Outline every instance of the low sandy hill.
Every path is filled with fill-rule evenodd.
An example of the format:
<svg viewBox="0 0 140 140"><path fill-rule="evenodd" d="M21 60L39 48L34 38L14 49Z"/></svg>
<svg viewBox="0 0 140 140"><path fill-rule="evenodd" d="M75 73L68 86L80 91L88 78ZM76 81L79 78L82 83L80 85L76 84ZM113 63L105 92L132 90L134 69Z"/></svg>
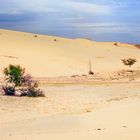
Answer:
<svg viewBox="0 0 140 140"><path fill-rule="evenodd" d="M2 69L10 64L19 64L24 67L25 67L28 72L37 77L49 77L64 76L68 76L76 74L87 74L89 67L89 61L91 61L93 71L98 72L110 72L119 70L124 69L128 69L122 64L121 59L129 57L136 58L138 61L133 68L136 69L140 68L140 50L132 45L126 44L122 44L117 46L112 42L98 42L92 41L85 39L68 39L60 37L41 35L37 35L29 33L12 31L6 30L0 30L0 77L2 74Z"/></svg>
<svg viewBox="0 0 140 140"><path fill-rule="evenodd" d="M138 44L134 46L136 46L136 47L140 49L140 45Z"/></svg>
<svg viewBox="0 0 140 140"><path fill-rule="evenodd" d="M130 44L129 44L118 42L114 42L114 45L120 47L135 48L138 46Z"/></svg>

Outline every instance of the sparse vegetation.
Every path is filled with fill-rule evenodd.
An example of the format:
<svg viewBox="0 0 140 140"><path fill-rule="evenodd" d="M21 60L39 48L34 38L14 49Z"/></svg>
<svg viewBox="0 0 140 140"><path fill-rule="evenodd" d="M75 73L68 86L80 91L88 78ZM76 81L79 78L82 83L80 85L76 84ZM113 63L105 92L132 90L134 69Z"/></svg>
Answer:
<svg viewBox="0 0 140 140"><path fill-rule="evenodd" d="M140 44L138 44L134 46L136 46L136 47L140 49Z"/></svg>
<svg viewBox="0 0 140 140"><path fill-rule="evenodd" d="M4 91L5 95L14 96L15 94L15 88L11 86L3 86L2 89Z"/></svg>
<svg viewBox="0 0 140 140"><path fill-rule="evenodd" d="M116 42L113 44L116 46L118 46L118 43Z"/></svg>
<svg viewBox="0 0 140 140"><path fill-rule="evenodd" d="M34 35L34 37L39 37L36 35Z"/></svg>
<svg viewBox="0 0 140 140"><path fill-rule="evenodd" d="M6 82L12 84L13 87L21 86L22 82L21 84L22 80L22 78L25 72L25 69L23 68L19 65L10 65L6 68L4 68L3 73L4 73Z"/></svg>
<svg viewBox="0 0 140 140"><path fill-rule="evenodd" d="M94 75L94 72L92 70L91 61L89 61L89 70L88 74L93 75Z"/></svg>
<svg viewBox="0 0 140 140"><path fill-rule="evenodd" d="M25 73L25 69L23 68L19 65L10 65L6 68L4 68L3 72L5 76L6 85L2 87L2 91L3 90L5 95L16 95L16 92L18 92L20 96L39 97L43 97L46 95L44 95L42 90L38 88L38 82L32 79L31 75Z"/></svg>
<svg viewBox="0 0 140 140"><path fill-rule="evenodd" d="M138 61L134 58L128 58L126 59L122 59L123 64L130 67L136 62Z"/></svg>
<svg viewBox="0 0 140 140"><path fill-rule="evenodd" d="M32 80L34 79L30 76L32 75L26 74L22 79L22 83L21 96L37 97L45 97L45 94L44 96L43 91L38 88L38 81Z"/></svg>
<svg viewBox="0 0 140 140"><path fill-rule="evenodd" d="M93 75L95 74L91 71L89 71L90 76L91 75Z"/></svg>

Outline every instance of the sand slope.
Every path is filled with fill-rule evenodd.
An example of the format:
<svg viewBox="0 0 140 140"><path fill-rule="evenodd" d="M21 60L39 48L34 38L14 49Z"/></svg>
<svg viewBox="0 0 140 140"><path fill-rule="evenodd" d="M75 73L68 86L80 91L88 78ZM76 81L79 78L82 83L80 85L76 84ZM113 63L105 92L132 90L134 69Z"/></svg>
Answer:
<svg viewBox="0 0 140 140"><path fill-rule="evenodd" d="M66 140L64 139L71 140L94 140L92 139L101 140L133 140L131 139L139 140L140 138L139 130L140 128L139 123L140 111L138 111L140 106L140 100L134 100L136 101L129 100L131 101L126 101L121 103L101 110L90 114L77 116L62 116L51 118L43 118L35 120L24 121L24 123L19 122L2 125L4 129L0 129L3 134L2 136L1 134L1 140L16 140L14 139L26 140L24 139L31 140L31 139L38 140L40 139L45 140L47 139L52 140Z"/></svg>
<svg viewBox="0 0 140 140"><path fill-rule="evenodd" d="M52 140L94 140L92 139L99 140L140 140L140 108L140 97L139 90L140 84L131 83L127 84L116 84L88 86L77 86L55 87L46 87L47 95L45 98L24 98L14 97L0 96L0 140L14 140L16 139L25 140L47 140L45 139Z"/></svg>
<svg viewBox="0 0 140 140"><path fill-rule="evenodd" d="M5 67L11 63L14 64L19 64L25 67L27 71L37 77L46 77L65 76L69 76L75 74L88 74L89 60L91 60L92 66L95 72L115 71L127 68L122 64L121 59L126 57L132 57L137 59L139 61L134 66L135 69L140 68L140 50L133 46L134 45L118 43L118 46L114 46L114 42L96 42L85 39L69 39L58 37L41 35L37 35L37 38L34 34L28 33L20 32L4 30L0 30L0 71ZM1 71L0 74L1 76Z"/></svg>

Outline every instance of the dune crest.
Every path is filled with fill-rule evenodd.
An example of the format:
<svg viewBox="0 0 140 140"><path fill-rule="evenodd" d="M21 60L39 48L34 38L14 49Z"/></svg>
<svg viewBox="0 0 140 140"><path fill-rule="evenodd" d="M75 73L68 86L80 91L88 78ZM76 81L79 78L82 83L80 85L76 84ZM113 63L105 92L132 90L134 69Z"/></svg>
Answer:
<svg viewBox="0 0 140 140"><path fill-rule="evenodd" d="M111 72L123 69L127 68L122 64L121 59L123 58L132 57L137 59L139 61L134 65L134 69L140 68L140 51L134 45L126 44L122 44L122 43L115 47L114 42L97 42L86 39L69 39L61 37L50 36L21 32L0 29L0 58L1 62L0 71L6 66L10 64L19 64L27 69L27 71L36 77L47 77L66 76L70 76L76 74L87 74L89 67L88 65L90 60L95 72ZM0 77L3 74L0 72ZM8 57L2 57L4 56L10 56Z"/></svg>

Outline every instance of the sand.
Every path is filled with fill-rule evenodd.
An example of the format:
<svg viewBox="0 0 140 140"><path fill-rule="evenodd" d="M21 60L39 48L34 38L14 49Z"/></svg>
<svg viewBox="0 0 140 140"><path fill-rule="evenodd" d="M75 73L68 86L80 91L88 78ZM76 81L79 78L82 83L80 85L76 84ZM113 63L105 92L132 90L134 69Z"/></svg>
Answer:
<svg viewBox="0 0 140 140"><path fill-rule="evenodd" d="M140 68L140 50L134 45L122 43L117 42L97 42L85 39L68 39L61 37L38 35L29 33L5 30L0 29L0 61L1 59L0 68L0 85L3 84L2 69L10 64L19 64L23 67L25 67L27 72L33 75L33 77L40 81L40 87L45 93L46 97L36 98L4 96L0 93L0 140L13 140L17 139L22 140L66 140L117 140L140 140ZM130 69L134 71L132 73L128 67L127 67L122 64L121 59L130 57L137 59L137 63ZM89 67L89 61L91 62L92 68L95 74L93 75L88 75Z"/></svg>
<svg viewBox="0 0 140 140"><path fill-rule="evenodd" d="M140 138L139 130L140 128L140 110L139 112L140 104L140 96L139 91L140 83L131 83L124 84L106 84L98 85L90 86L92 85L58 86L50 86L42 87L47 94L45 98L28 98L12 97L0 96L0 136L1 140L15 140L13 139L29 140L33 139L37 140L42 139L42 140L49 139L54 140L58 139L65 140L63 139L89 140L96 139L103 140L101 139L110 140L125 140L123 139L132 140L132 139L139 140Z"/></svg>
<svg viewBox="0 0 140 140"><path fill-rule="evenodd" d="M89 61L91 61L92 69L95 73L103 73L110 72L119 71L123 69L129 69L123 65L121 59L130 57L137 59L138 62L131 68L136 70L140 68L140 50L133 45L121 43L118 43L118 46L114 45L114 42L98 42L92 41L85 39L68 39L60 37L49 36L41 35L37 35L37 37L33 34L21 32L5 30L0 29L0 61L1 59L0 68L0 76L2 76L2 69L11 63L12 64L19 64L26 68L27 72L31 73L35 77L48 77L69 76L79 74L88 74L89 68Z"/></svg>

